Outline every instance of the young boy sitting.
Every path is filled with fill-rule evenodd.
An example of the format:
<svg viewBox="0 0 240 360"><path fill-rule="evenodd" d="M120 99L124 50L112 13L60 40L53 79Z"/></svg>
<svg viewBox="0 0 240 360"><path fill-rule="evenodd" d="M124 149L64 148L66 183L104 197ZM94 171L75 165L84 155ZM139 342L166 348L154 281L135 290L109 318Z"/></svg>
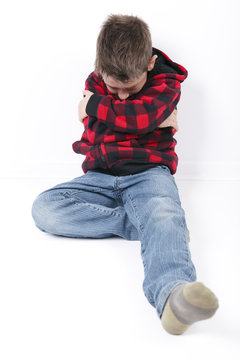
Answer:
<svg viewBox="0 0 240 360"><path fill-rule="evenodd" d="M102 238L118 236L128 240L140 240L144 272L143 290L150 304L154 306L165 330L172 334L181 334L193 323L213 316L218 307L218 301L212 291L196 280L195 268L192 262L188 242L188 231L176 184L173 175L176 171L178 159L175 150L176 141L173 136L178 129L176 107L180 98L180 84L187 78L187 70L182 66L174 62L165 54L152 46L151 36L147 24L136 16L110 15L104 23L98 37L95 69L86 80L86 88L83 92L84 97L79 104L79 119L84 125L84 130L81 140L73 143L73 150L86 156L82 166L85 174L68 182L56 186L40 194L33 204L32 214L38 229L60 236L87 238Z"/></svg>

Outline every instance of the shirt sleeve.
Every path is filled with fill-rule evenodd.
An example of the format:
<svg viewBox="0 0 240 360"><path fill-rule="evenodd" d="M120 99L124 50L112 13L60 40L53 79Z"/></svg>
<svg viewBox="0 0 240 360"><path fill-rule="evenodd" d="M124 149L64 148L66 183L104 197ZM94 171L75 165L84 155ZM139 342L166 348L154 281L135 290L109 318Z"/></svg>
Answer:
<svg viewBox="0 0 240 360"><path fill-rule="evenodd" d="M173 78L162 77L159 79L150 80L140 93L135 95L133 99L128 99L123 101L119 100L115 100L110 94L104 94L104 85L96 82L96 78L87 83L86 87L95 94L91 96L86 107L86 113L90 116L96 117L100 121L112 130L127 133L133 133L144 134L155 130L174 110L180 98L181 88L180 82ZM99 88L95 91L93 90L95 81ZM102 91L98 91L101 87Z"/></svg>

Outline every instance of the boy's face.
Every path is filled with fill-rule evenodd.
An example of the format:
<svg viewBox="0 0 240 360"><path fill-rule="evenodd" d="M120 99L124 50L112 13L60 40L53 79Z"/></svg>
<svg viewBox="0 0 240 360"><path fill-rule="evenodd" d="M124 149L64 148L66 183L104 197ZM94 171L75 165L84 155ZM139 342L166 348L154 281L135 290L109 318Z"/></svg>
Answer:
<svg viewBox="0 0 240 360"><path fill-rule="evenodd" d="M123 100L127 99L128 97L137 93L142 89L145 84L147 80L147 71L146 71L137 79L132 79L128 81L124 82L122 82L110 76L106 75L102 76L105 83L109 91L113 94L117 94L120 99ZM148 71L151 71L153 68L157 57L155 54L150 60L148 67Z"/></svg>
<svg viewBox="0 0 240 360"><path fill-rule="evenodd" d="M123 100L127 99L130 96L137 93L142 89L146 82L147 78L147 72L145 72L137 79L131 80L124 82L122 82L112 77L107 75L103 75L103 79L109 91L113 94L117 94L120 99Z"/></svg>

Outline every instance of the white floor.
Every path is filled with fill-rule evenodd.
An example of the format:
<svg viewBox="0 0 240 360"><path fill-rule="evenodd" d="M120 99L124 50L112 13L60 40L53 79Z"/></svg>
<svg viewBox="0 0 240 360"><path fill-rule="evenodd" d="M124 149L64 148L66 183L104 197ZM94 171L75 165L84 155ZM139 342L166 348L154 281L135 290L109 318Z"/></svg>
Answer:
<svg viewBox="0 0 240 360"><path fill-rule="evenodd" d="M173 336L166 333L162 328L154 308L149 304L142 291L143 272L139 242L131 242L121 239L89 240L61 238L42 233L34 226L31 216L31 204L39 192L68 179L6 179L1 181L1 232L0 273L0 356L2 360L17 359L66 360L85 359L96 360L160 359L164 356L168 359L206 359L215 358L240 359L240 309L239 305L240 287L240 182L236 180L222 181L177 181L191 236L191 247L192 257L198 272L198 278L213 290L219 298L220 308L212 319L194 324L183 336Z"/></svg>

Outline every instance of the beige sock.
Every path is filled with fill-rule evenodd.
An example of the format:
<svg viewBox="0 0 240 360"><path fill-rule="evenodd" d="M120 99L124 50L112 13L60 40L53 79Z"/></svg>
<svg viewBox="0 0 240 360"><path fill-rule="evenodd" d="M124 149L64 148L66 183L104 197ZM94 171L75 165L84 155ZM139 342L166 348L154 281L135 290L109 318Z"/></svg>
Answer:
<svg viewBox="0 0 240 360"><path fill-rule="evenodd" d="M191 283L178 285L172 292L169 297L165 305L161 319L162 324L165 330L171 334L179 335L183 333L187 330L190 325L197 321L203 320L212 317L215 313L218 307L218 300L214 293L203 284L200 282L193 282Z"/></svg>

